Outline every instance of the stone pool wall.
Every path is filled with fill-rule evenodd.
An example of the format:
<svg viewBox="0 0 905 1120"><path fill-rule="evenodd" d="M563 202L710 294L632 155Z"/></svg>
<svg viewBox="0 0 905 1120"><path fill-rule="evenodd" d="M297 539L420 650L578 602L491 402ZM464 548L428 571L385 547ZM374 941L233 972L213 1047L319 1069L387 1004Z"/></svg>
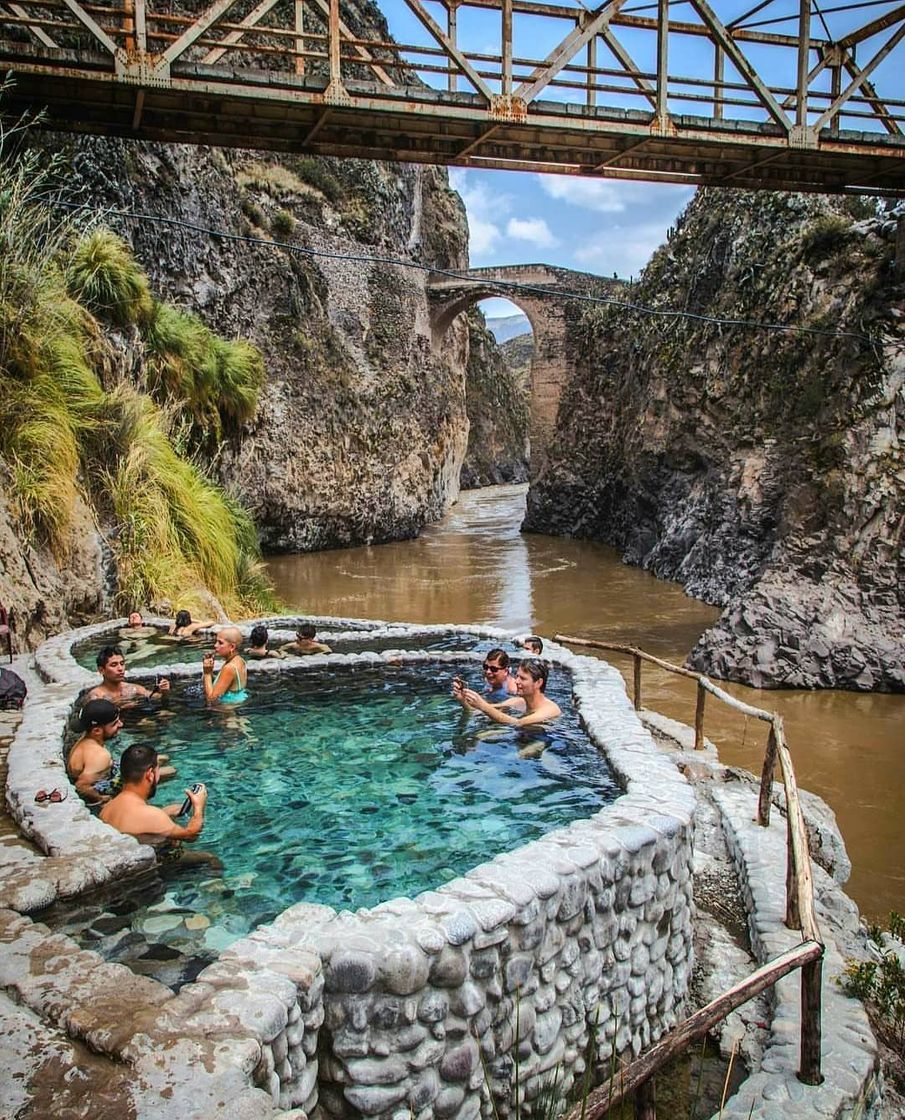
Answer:
<svg viewBox="0 0 905 1120"><path fill-rule="evenodd" d="M590 734L606 754L626 793L603 811L490 861L434 891L352 913L306 904L295 906L224 953L175 999L187 1007L223 985L223 1011L231 1004L240 1027L259 999L273 1004L267 977L277 974L294 982L297 996L271 1024L246 1023L262 1050L250 1078L280 1108L319 1108L328 1117L373 1116L388 1120L468 1120L491 1115L491 1091L501 1114L509 1114L517 1090L520 1101L533 1101L553 1079L562 1094L584 1070L589 1037L595 1033L599 1060L608 1066L611 1054L632 1055L675 1023L693 964L691 864L694 794L670 761L659 754L627 698L621 675L601 662L549 645L549 659L572 674L575 698ZM35 779L22 759L7 794L12 809L44 850L62 855L90 839L93 885L103 876L106 838L123 871L123 846L135 852L135 866L146 866L148 850L103 828L74 797L56 817L37 811L30 798ZM36 660L43 675L58 681L55 705L45 711L43 745L30 736L31 765L53 769L56 786L63 782L60 743L72 692L96 679L69 656L71 642L111 628L95 627L44 644ZM395 659L398 653L320 656L249 664L250 674ZM464 654L406 653L407 662L462 661ZM467 630L500 641L511 638L498 630ZM171 667L172 675L198 676L198 667ZM24 910L27 891L7 904ZM187 1015L185 1030L203 1029Z"/></svg>

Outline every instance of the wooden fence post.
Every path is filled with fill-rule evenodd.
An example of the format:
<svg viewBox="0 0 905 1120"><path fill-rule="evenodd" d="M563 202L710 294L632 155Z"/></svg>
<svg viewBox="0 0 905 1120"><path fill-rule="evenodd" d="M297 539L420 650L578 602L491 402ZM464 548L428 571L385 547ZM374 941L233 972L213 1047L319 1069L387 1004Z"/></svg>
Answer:
<svg viewBox="0 0 905 1120"><path fill-rule="evenodd" d="M758 806L758 823L765 827L769 826L772 800L772 788L777 752L777 741L775 728L771 721L762 773Z"/></svg>
<svg viewBox="0 0 905 1120"><path fill-rule="evenodd" d="M653 1076L639 1085L634 1094L634 1120L656 1120L655 1082Z"/></svg>
<svg viewBox="0 0 905 1120"><path fill-rule="evenodd" d="M641 710L642 704L641 677L642 667L642 661L640 656L636 653L633 657L633 702L635 711Z"/></svg>
<svg viewBox="0 0 905 1120"><path fill-rule="evenodd" d="M821 1072L821 1006L822 956L804 965L801 970L801 1027L799 1080L806 1084L813 1085L821 1084L824 1079Z"/></svg>
<svg viewBox="0 0 905 1120"><path fill-rule="evenodd" d="M697 694L695 716L695 750L704 750L704 718L706 695L706 691L700 679L697 686Z"/></svg>

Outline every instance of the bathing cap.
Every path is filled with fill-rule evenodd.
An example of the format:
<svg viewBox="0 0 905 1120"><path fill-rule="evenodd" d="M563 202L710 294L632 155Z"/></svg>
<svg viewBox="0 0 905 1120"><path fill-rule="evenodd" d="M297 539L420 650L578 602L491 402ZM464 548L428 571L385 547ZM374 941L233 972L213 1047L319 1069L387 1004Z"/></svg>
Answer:
<svg viewBox="0 0 905 1120"><path fill-rule="evenodd" d="M119 709L110 701L103 699L94 699L85 704L80 715L80 722L84 731L99 726L104 726L113 722L119 717Z"/></svg>

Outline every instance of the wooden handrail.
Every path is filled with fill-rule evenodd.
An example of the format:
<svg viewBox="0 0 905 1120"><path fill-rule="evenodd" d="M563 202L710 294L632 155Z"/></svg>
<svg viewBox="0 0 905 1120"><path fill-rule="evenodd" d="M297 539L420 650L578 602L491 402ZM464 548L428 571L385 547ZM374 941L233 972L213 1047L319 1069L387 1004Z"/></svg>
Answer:
<svg viewBox="0 0 905 1120"><path fill-rule="evenodd" d="M774 985L778 980L792 972L822 958L825 946L817 942L807 940L776 957L693 1014L627 1067L588 1095L587 1100L576 1104L566 1116L566 1120L596 1120L655 1075L657 1071L720 1023L735 1009Z"/></svg>
<svg viewBox="0 0 905 1120"><path fill-rule="evenodd" d="M634 708L641 710L641 666L646 661L671 673L696 680L695 749L703 749L705 701L707 692L745 716L767 722L770 726L761 777L757 817L760 826L769 826L775 766L779 763L786 803L787 837L786 902L785 925L801 930L802 946L816 946L819 951L797 957L783 972L765 981L763 987L771 986L780 976L801 967L801 1034L799 1079L808 1084L820 1084L821 995L823 947L814 905L813 883L806 830L792 759L785 739L782 719L778 714L746 704L716 685L703 674L678 666L630 645L556 634L555 641L632 656L633 662ZM585 1110L585 1120L593 1120L627 1093L645 1084L662 1061L650 1064L652 1057L661 1053L662 1042L630 1065L621 1079L617 1095L612 1085L606 1087L607 1102L595 1113ZM736 992L746 990L747 982L769 975L777 962L786 962L789 955L784 954L688 1019L663 1042L685 1038L683 1048L693 1039L685 1029ZM641 1114L654 1116L653 1094L644 1093L639 1103ZM565 1120L578 1120L576 1109ZM702 1028L696 1037L708 1031L711 1026ZM730 1008L711 1025L728 1015ZM670 1057L681 1050L670 1050Z"/></svg>

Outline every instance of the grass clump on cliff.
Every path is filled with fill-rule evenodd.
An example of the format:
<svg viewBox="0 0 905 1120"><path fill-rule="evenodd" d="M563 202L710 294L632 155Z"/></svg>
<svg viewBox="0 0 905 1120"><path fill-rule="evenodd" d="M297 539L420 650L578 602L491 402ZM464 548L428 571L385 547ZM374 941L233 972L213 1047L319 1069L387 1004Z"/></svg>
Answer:
<svg viewBox="0 0 905 1120"><path fill-rule="evenodd" d="M262 358L247 342L220 340L192 316L153 302L148 281L122 240L106 228L82 229L62 219L44 199L51 179L28 154L13 162L0 151L0 403L5 421L0 430L0 452L14 517L31 544L47 546L64 562L80 502L98 524L109 525L110 546L118 563L118 603L123 606L174 598L203 602L212 592L230 614L272 608L273 599L259 569L256 535L249 517L177 445L197 448L253 416L263 375ZM104 324L136 330L137 364L158 403L132 383ZM160 321L179 325L168 333L160 329ZM193 427L185 434L185 413Z"/></svg>

